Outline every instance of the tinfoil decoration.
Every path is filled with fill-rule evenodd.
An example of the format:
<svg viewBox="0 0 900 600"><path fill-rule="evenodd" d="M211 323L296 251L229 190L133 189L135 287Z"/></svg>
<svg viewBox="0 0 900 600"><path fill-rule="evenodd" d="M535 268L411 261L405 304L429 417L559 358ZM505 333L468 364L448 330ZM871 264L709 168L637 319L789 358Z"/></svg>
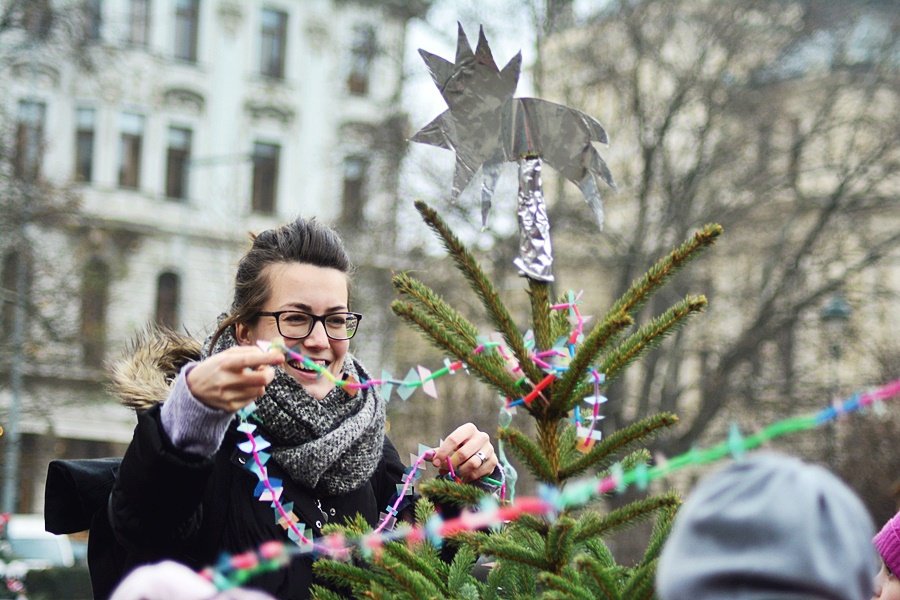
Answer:
<svg viewBox="0 0 900 600"><path fill-rule="evenodd" d="M456 165L451 200L456 201L480 167L484 177L481 196L482 223L486 224L502 162L517 161L520 169L518 216L520 227L520 254L515 263L526 276L542 281L552 281L552 258L546 209L540 184L540 164L532 161L540 158L578 186L592 210L599 227L603 225L603 210L599 179L615 189L612 176L605 162L594 147L593 142L608 143L606 132L595 119L575 109L534 98L513 98L521 67L521 53L517 53L502 70L497 67L481 27L474 54L460 24L455 63L423 50L419 51L449 108L414 135L412 140L456 151Z"/></svg>
<svg viewBox="0 0 900 600"><path fill-rule="evenodd" d="M519 178L517 212L520 236L519 256L513 262L525 276L541 281L552 281L552 252L549 234L549 221L543 196L541 174L542 162L540 158L521 158L519 162Z"/></svg>

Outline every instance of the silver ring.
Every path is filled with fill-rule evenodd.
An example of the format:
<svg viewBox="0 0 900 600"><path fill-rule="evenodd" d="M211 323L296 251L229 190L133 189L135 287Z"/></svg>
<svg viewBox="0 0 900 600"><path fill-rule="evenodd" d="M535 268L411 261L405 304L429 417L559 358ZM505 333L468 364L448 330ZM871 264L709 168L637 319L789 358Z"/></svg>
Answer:
<svg viewBox="0 0 900 600"><path fill-rule="evenodd" d="M480 463L479 467L485 463L487 458L484 452L482 451L478 451L473 455L479 458L481 462Z"/></svg>

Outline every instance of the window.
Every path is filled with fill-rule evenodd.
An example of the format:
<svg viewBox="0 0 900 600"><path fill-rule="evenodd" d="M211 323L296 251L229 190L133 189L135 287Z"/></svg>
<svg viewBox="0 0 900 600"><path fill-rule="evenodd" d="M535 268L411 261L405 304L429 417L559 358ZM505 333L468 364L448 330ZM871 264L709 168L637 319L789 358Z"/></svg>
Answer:
<svg viewBox="0 0 900 600"><path fill-rule="evenodd" d="M144 123L144 117L140 115L131 113L123 113L120 118L120 128L121 132L120 143L119 183L121 187L137 189L140 185L140 172Z"/></svg>
<svg viewBox="0 0 900 600"><path fill-rule="evenodd" d="M20 253L15 250L11 250L4 255L0 271L0 340L10 340L15 324L16 302L19 294L18 285ZM31 280L31 266L26 256L25 267L26 271L24 284L25 288L22 292L26 300L30 296ZM25 311L26 320L29 312Z"/></svg>
<svg viewBox="0 0 900 600"><path fill-rule="evenodd" d="M252 211L272 215L275 211L275 202L276 198L280 148L277 144L258 143L254 145L253 157Z"/></svg>
<svg viewBox="0 0 900 600"><path fill-rule="evenodd" d="M110 271L106 263L100 259L95 257L88 261L83 273L81 301L81 339L84 364L88 366L97 367L102 366L105 353L106 337L106 316L109 292L109 283Z"/></svg>
<svg viewBox="0 0 900 600"><path fill-rule="evenodd" d="M150 0L130 0L129 11L128 34L128 42L134 46L145 47L149 44L150 18Z"/></svg>
<svg viewBox="0 0 900 600"><path fill-rule="evenodd" d="M90 108L79 108L76 112L76 134L75 157L75 180L82 182L90 182L92 178L92 166L94 150L95 132L95 110Z"/></svg>
<svg viewBox="0 0 900 600"><path fill-rule="evenodd" d="M359 25L354 28L351 50L351 58L350 71L347 83L349 92L354 95L368 95L370 70L376 51L376 36L374 28L370 25Z"/></svg>
<svg viewBox="0 0 900 600"><path fill-rule="evenodd" d="M176 329L179 324L180 279L177 274L170 272L164 272L159 275L157 282L157 292L155 321L158 325L172 329Z"/></svg>
<svg viewBox="0 0 900 600"><path fill-rule="evenodd" d="M84 16L84 35L86 40L91 41L97 41L101 39L102 21L102 0L86 0L83 6Z"/></svg>
<svg viewBox="0 0 900 600"><path fill-rule="evenodd" d="M197 62L197 47L199 12L199 0L175 0L175 43L174 54L176 58L190 62Z"/></svg>
<svg viewBox="0 0 900 600"><path fill-rule="evenodd" d="M18 111L16 135L16 151L14 163L14 173L16 177L28 181L33 181L37 179L40 173L43 150L43 136L46 107L42 102L22 100L18 104Z"/></svg>
<svg viewBox="0 0 900 600"><path fill-rule="evenodd" d="M342 208L341 218L344 223L351 226L358 226L362 224L366 197L366 183L368 167L368 161L362 157L349 157L344 160L343 169Z"/></svg>
<svg viewBox="0 0 900 600"><path fill-rule="evenodd" d="M261 17L261 39L260 62L260 72L266 76L280 79L284 77L284 71L286 47L286 32L287 14L281 11L269 9L263 9Z"/></svg>
<svg viewBox="0 0 900 600"><path fill-rule="evenodd" d="M50 4L50 0L32 0L22 3L22 25L24 29L28 31L30 35L37 39L42 40L46 39L52 30L54 18L54 11Z"/></svg>
<svg viewBox="0 0 900 600"><path fill-rule="evenodd" d="M168 134L167 167L166 180L166 195L170 198L186 199L188 195L188 188L192 133L190 129L175 127L170 127Z"/></svg>

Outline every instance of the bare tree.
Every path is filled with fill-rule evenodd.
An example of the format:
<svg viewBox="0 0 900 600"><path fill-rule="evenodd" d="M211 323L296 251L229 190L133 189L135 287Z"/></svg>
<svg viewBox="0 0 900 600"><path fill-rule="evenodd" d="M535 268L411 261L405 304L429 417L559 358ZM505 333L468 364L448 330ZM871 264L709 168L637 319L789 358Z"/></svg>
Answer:
<svg viewBox="0 0 900 600"><path fill-rule="evenodd" d="M678 435L665 441L663 449L676 453L690 448L724 416L734 418L749 406L761 417L798 411L790 399L822 397L824 375L814 333L818 310L830 294L844 290L858 306L877 298L867 286L886 257L897 256L900 234L897 209L900 105L896 35L900 10L889 3L773 2L647 2L617 2L587 24L558 36L551 53L566 104L588 108L593 105L612 133L611 165L621 188L611 203L615 221L602 236L603 250L578 262L609 274L612 294L617 295L657 257L701 223L715 220L725 225L726 237L708 267L683 275L671 293L703 292L710 296L712 311L644 361L640 377L615 383L612 395L628 401L609 403L607 421L614 429L659 409L678 413L685 422ZM594 236L570 203L560 202L551 216L557 228L572 236ZM661 293L649 311L656 313L672 299Z"/></svg>
<svg viewBox="0 0 900 600"><path fill-rule="evenodd" d="M46 341L59 342L71 339L71 328L65 326L69 319L60 318L79 286L65 265L60 265L59 253L47 245L48 232L76 223L80 203L78 196L70 187L50 182L43 177L41 168L47 137L44 124L44 106L26 97L14 105L15 94L8 94L0 107L0 230L0 372L0 387L9 387L9 400L5 417L3 511L17 510L20 446L19 422L24 410L22 398L30 376L40 375L47 362ZM6 0L0 3L0 83L5 90L11 90L10 81L40 78L65 61L75 60L84 69L94 65L88 45L97 32L90 27L97 15L88 13L79 1L64 5L44 0ZM59 370L57 354L54 370Z"/></svg>

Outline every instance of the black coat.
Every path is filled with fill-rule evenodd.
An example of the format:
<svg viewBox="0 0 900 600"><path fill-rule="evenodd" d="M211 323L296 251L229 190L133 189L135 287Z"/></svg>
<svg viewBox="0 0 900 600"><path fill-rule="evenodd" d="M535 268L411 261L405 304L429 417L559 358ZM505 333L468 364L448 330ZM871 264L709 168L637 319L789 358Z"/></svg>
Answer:
<svg viewBox="0 0 900 600"><path fill-rule="evenodd" d="M232 554L254 550L265 541L280 540L290 544L285 530L278 525L271 502L260 502L254 494L259 478L242 466L249 457L235 447L247 437L236 430L236 420L228 430L220 448L212 458L201 457L176 449L163 431L157 407L140 414L133 440L122 461L109 501L107 514L115 539L123 551L116 558L107 552L94 552L91 567L95 598L107 598L117 578L108 576L112 570L119 576L138 565L168 559L176 560L198 570L216 563L223 552ZM269 477L281 479L284 487L281 502L293 502L293 511L317 538L324 522L340 522L359 513L373 526L396 492L405 468L391 442L385 436L382 458L371 478L356 490L336 496L318 495L312 490L294 482L271 460L266 465ZM311 557L293 557L288 567L255 577L245 586L265 591L280 599L308 599L313 578ZM93 539L95 526L101 532L106 524L93 523L91 534Z"/></svg>

